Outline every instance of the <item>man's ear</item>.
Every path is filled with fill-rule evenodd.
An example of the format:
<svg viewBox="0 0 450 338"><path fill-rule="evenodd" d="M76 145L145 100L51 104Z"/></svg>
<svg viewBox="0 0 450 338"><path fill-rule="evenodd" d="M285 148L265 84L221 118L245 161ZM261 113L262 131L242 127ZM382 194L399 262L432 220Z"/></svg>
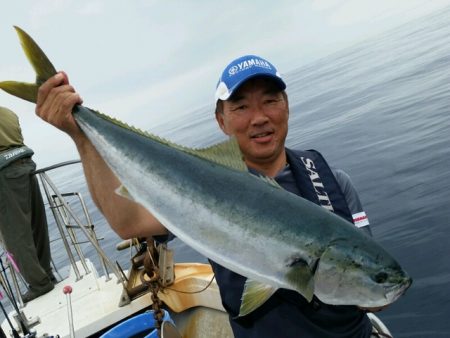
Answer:
<svg viewBox="0 0 450 338"><path fill-rule="evenodd" d="M219 112L216 112L215 114L216 120L221 130L227 135L229 135L229 134L225 125L224 117L223 113Z"/></svg>

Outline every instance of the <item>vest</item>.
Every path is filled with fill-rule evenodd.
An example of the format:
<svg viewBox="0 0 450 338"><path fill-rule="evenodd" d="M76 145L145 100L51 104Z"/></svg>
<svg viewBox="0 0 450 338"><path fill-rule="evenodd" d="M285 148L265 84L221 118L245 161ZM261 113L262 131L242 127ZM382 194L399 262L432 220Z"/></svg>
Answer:
<svg viewBox="0 0 450 338"><path fill-rule="evenodd" d="M287 158L298 187L301 197L313 202L331 211L352 223L353 223L353 217L348 207L343 193L335 177L327 163L321 154L315 150L303 151L286 149Z"/></svg>
<svg viewBox="0 0 450 338"><path fill-rule="evenodd" d="M273 296L260 307L247 316L236 318L239 311L241 297L246 278L229 270L210 260L220 291L223 305L230 316L230 323L236 338L268 338L277 337L292 338L296 337L307 338L328 337L339 338L369 338L371 331L371 325L368 317L354 306L335 306L322 303L315 297L310 304L297 292L283 289L277 290ZM314 150L302 151L286 149L287 159L299 190L302 197L322 206L353 223L352 215L347 205L344 195L327 163L320 153Z"/></svg>

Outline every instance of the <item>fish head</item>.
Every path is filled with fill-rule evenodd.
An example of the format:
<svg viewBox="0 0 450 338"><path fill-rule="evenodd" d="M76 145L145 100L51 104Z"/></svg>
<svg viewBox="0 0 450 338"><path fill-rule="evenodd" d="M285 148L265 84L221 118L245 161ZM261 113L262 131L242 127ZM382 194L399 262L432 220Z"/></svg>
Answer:
<svg viewBox="0 0 450 338"><path fill-rule="evenodd" d="M411 286L412 280L396 261L380 246L373 241L351 242L345 238L333 242L323 253L316 264L314 279L314 293L322 302L334 305L356 305L362 307L381 307L393 303Z"/></svg>

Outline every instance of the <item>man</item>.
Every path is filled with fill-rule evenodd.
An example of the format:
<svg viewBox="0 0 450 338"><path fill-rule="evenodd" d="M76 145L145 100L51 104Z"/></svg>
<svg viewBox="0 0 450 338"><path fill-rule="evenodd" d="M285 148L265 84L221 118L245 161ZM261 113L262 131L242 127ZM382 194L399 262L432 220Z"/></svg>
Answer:
<svg viewBox="0 0 450 338"><path fill-rule="evenodd" d="M341 171L332 171L318 152L293 151L285 148L289 113L287 96L285 92L286 85L272 64L258 56L248 55L235 60L226 67L221 76L216 91L216 119L224 134L236 137L248 168L252 173L274 177L282 187L322 206L368 231L368 222L355 191L347 175ZM235 337L370 337L371 325L364 311L353 306L331 306L321 303L316 297L310 304L296 292L280 289L260 308L246 316L237 318L245 278L211 261L220 289L223 305L228 312ZM76 144L81 157L91 194L115 231L123 237L158 235L167 233L163 225L142 207L113 193L120 183L76 124L71 114L73 106L82 102L80 97L69 84L66 74L58 73L40 87L36 111L38 115L70 135Z"/></svg>
<svg viewBox="0 0 450 338"><path fill-rule="evenodd" d="M28 302L52 290L56 280L52 273L50 264L51 258L47 221L43 202L37 179L32 173L36 168L36 164L31 158L33 151L24 145L18 117L10 110L0 106L0 236L6 250L13 255L23 277L29 285L29 290L22 296L23 302Z"/></svg>

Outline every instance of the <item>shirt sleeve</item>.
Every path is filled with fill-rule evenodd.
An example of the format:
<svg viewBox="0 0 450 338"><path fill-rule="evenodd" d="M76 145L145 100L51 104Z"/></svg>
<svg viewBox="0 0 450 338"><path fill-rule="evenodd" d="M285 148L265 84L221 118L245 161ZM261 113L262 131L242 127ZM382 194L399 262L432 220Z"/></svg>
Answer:
<svg viewBox="0 0 450 338"><path fill-rule="evenodd" d="M369 234L372 235L368 218L363 208L360 200L356 190L348 174L342 170L338 169L332 168L332 171L345 197L348 206L352 215L353 221L355 226L365 231Z"/></svg>

